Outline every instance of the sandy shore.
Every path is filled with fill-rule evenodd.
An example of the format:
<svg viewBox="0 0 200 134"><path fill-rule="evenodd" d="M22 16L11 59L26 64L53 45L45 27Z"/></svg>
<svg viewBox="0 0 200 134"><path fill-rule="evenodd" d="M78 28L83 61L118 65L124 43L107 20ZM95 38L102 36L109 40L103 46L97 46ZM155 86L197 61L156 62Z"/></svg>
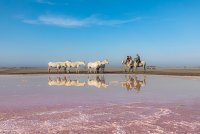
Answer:
<svg viewBox="0 0 200 134"><path fill-rule="evenodd" d="M136 72L133 73L137 74L144 74L161 75L168 75L185 76L200 76L200 69L167 69L157 69L153 70L149 70L145 71L139 70ZM0 75L4 75L21 74L49 74L47 70L47 68L43 68L27 67L28 68L25 67L21 68L0 68ZM113 68L109 67L111 68L106 68L105 73L110 74L123 74L125 73L122 68ZM86 69L82 69L80 72L80 74L87 74L87 70ZM53 74L57 74L57 73L54 69L52 73ZM70 72L72 73L72 74L76 72L74 71ZM63 71L63 69L60 74L65 72Z"/></svg>

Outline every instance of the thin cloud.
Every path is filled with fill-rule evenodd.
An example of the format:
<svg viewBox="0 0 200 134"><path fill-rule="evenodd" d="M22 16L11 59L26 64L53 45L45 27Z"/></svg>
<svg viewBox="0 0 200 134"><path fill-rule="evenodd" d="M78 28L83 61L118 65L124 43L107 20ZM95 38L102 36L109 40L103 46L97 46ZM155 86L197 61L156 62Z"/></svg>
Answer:
<svg viewBox="0 0 200 134"><path fill-rule="evenodd" d="M94 25L99 26L111 26L125 24L130 23L141 20L141 18L139 17L134 18L130 19L116 19L110 20L104 19L100 19L94 16L92 16L85 18L81 19L71 18L62 17L48 16L39 16L37 19L33 20L23 20L24 23L33 24L37 24L52 25L64 27L75 27L92 26Z"/></svg>
<svg viewBox="0 0 200 134"><path fill-rule="evenodd" d="M53 5L56 4L48 0L38 0L35 2L43 4Z"/></svg>

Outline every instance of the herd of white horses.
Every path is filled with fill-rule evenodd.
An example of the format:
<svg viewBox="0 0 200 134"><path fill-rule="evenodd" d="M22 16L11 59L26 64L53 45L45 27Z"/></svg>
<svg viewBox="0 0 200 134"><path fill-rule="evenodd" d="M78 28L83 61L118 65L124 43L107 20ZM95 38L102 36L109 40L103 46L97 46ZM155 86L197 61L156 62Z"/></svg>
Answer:
<svg viewBox="0 0 200 134"><path fill-rule="evenodd" d="M78 73L80 72L80 67L82 66L86 67L86 63L83 61L74 61L76 62L70 61L65 61L63 62L49 62L48 65L48 72L50 73L53 68L54 68L59 72L62 70L60 69L64 69L65 72L70 73L70 72L73 68L77 71L75 72ZM106 60L101 60L103 61L97 60L99 61L91 62L87 63L88 74L89 73L98 73L100 70L103 74L105 69L106 64L109 64L109 62L106 58ZM146 62L144 61L140 61L142 62L138 63L134 60L133 59L129 60L124 60L122 61L122 65L124 65L124 70L130 72L136 71L138 67L143 67L144 71L146 70Z"/></svg>

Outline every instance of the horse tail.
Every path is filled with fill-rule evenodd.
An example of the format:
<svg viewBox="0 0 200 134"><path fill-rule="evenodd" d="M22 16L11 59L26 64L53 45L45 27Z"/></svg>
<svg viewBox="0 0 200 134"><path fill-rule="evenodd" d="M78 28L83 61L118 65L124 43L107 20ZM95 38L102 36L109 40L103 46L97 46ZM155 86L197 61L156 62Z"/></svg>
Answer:
<svg viewBox="0 0 200 134"><path fill-rule="evenodd" d="M48 64L48 71L50 74L50 66Z"/></svg>

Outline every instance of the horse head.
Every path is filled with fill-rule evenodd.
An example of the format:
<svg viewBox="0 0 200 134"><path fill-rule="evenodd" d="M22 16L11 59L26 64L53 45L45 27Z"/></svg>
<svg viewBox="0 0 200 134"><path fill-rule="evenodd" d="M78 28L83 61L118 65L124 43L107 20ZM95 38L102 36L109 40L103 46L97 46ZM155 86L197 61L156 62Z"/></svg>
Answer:
<svg viewBox="0 0 200 134"><path fill-rule="evenodd" d="M109 62L107 58L105 61L105 64L109 64Z"/></svg>

